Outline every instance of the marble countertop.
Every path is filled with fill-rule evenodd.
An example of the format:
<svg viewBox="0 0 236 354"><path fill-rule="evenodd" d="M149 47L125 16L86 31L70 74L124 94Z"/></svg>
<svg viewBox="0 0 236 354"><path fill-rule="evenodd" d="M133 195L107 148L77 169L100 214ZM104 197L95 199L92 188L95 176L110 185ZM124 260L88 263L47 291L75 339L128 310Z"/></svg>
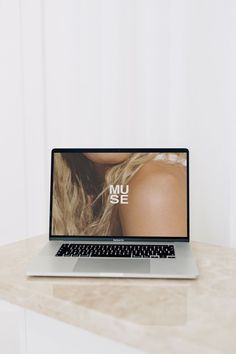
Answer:
<svg viewBox="0 0 236 354"><path fill-rule="evenodd" d="M200 271L200 277L196 280L132 279L87 278L28 278L25 273L30 260L47 241L46 236L39 236L0 247L0 298L23 307L79 327L151 353L212 354L236 354L236 250L217 246L194 242L192 246Z"/></svg>

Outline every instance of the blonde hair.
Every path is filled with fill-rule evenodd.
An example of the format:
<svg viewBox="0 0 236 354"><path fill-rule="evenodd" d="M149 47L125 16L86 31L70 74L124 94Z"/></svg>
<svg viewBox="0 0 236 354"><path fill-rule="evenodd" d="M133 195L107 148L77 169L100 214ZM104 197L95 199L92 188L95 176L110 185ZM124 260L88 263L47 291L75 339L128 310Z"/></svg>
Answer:
<svg viewBox="0 0 236 354"><path fill-rule="evenodd" d="M87 159L82 153L78 153L75 160L75 153L54 153L54 160L53 201L52 208L52 235L89 236L115 236L122 235L122 231L119 220L117 205L110 204L109 195L109 187L111 184L116 185L126 185L145 163L160 155L156 153L131 153L127 160L113 166L106 171L105 175L105 179L102 184L97 177L93 162Z"/></svg>

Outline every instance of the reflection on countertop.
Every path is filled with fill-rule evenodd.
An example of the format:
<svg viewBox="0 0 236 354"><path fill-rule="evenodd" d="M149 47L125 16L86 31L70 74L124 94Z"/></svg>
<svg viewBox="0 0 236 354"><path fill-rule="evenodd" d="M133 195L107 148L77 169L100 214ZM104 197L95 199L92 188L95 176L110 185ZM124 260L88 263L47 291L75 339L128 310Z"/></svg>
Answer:
<svg viewBox="0 0 236 354"><path fill-rule="evenodd" d="M186 322L187 298L187 288L183 286L178 287L152 286L144 286L137 283L132 285L105 284L101 284L94 287L92 280L91 283L84 286L72 285L66 289L63 285L53 285L53 296L61 299L65 301L69 301L75 305L82 305L87 308L95 310L101 313L108 314L115 318L119 318L137 324L148 326L164 325L173 326L184 325Z"/></svg>

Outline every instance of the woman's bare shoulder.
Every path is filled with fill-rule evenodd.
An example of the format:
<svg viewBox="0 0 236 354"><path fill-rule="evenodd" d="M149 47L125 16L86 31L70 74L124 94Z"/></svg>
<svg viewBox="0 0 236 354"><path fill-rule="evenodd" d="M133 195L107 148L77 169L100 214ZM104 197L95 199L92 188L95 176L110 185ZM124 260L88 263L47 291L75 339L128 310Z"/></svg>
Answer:
<svg viewBox="0 0 236 354"><path fill-rule="evenodd" d="M179 198L185 198L186 189L185 185L186 181L186 169L183 165L170 163L163 161L150 161L143 166L135 175L129 183L129 190L128 205L120 205L120 213L124 228L127 230L126 234L130 234L128 230L134 229L132 225L137 222L137 216L139 217L137 230L133 230L137 233L139 229L142 234L146 229L145 234L150 234L162 231L157 229L160 225L160 220L158 220L158 213L163 215L172 211L173 208L178 208L178 204Z"/></svg>
<svg viewBox="0 0 236 354"><path fill-rule="evenodd" d="M135 175L130 182L130 189L137 189L142 190L144 187L146 192L147 190L153 190L153 188L159 188L165 185L169 185L168 186L185 181L186 173L186 167L180 164L174 163L169 163L164 161L160 161L150 161L143 166Z"/></svg>

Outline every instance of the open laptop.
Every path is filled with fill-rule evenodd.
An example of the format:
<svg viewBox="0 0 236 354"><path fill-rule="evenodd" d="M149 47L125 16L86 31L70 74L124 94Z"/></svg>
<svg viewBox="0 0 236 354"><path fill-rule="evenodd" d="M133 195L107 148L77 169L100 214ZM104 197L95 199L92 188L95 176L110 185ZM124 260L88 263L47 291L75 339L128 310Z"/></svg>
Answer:
<svg viewBox="0 0 236 354"><path fill-rule="evenodd" d="M190 248L189 221L189 151L185 148L172 149L144 148L134 149L98 148L62 149L52 149L51 158L50 224L49 229L49 241L31 263L26 275L33 276L104 277L177 278L197 278L198 270Z"/></svg>

